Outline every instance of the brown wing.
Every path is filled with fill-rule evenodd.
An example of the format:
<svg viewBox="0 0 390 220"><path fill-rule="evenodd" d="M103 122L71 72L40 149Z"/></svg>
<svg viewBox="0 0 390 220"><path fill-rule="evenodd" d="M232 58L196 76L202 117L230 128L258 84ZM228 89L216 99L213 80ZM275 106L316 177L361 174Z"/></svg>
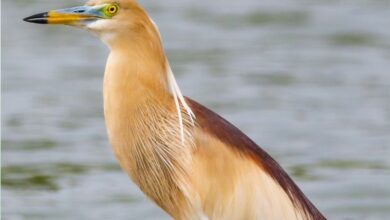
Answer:
<svg viewBox="0 0 390 220"><path fill-rule="evenodd" d="M208 133L213 135L221 141L234 149L237 152L251 158L275 180L284 190L297 208L303 210L310 219L321 220L325 218L313 204L309 200L277 162L268 154L240 130L223 118L214 112L191 99L186 97L187 102L196 116L196 120L200 127Z"/></svg>

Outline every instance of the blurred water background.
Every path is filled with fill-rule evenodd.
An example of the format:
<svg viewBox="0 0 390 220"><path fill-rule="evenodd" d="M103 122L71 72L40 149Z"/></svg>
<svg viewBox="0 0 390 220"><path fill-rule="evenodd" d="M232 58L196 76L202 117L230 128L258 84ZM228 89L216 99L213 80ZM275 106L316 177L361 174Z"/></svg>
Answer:
<svg viewBox="0 0 390 220"><path fill-rule="evenodd" d="M184 93L216 111L238 126L278 160L308 196L329 219L390 219L390 0L282 0L207 0L143 0L144 4L159 27L175 74ZM101 91L103 72L108 50L98 39L83 31L63 26L48 26L28 24L22 21L23 17L46 10L81 5L83 1L47 0L3 0L2 8L2 220L40 219L116 219L168 219L170 218L145 197L119 168L108 143L103 120Z"/></svg>

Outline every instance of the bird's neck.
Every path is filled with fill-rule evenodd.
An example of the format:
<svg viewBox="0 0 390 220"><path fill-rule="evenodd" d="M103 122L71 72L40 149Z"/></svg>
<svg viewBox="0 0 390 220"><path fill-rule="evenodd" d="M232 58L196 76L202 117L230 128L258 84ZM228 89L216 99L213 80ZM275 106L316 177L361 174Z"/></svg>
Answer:
<svg viewBox="0 0 390 220"><path fill-rule="evenodd" d="M170 72L170 68L162 44L159 31L157 27L141 6L134 5L132 12L134 23L121 30L104 37L102 35L104 41L108 44L111 50L106 67L104 85L105 101L112 102L120 102L115 105L105 104L105 107L120 105L131 109L139 103L144 103L149 99L165 100L170 98L170 88L168 75ZM124 102L131 102L132 106L123 106Z"/></svg>
<svg viewBox="0 0 390 220"><path fill-rule="evenodd" d="M106 73L108 77L119 78L122 83L138 83L132 86L140 86L147 87L152 90L166 90L167 86L167 72L169 65L158 33L152 25L153 24L148 24L139 31L139 33L131 33L128 37L118 38L111 46L111 52L109 56L106 68Z"/></svg>
<svg viewBox="0 0 390 220"><path fill-rule="evenodd" d="M188 187L188 176L193 146L192 129L190 110L181 94L171 71L162 46L159 33L151 20L144 20L143 24L123 38L118 38L110 44L111 52L107 62L104 80L104 110L106 125L113 149L122 167L140 187L144 192L165 210L177 219L189 219L182 216L189 216L193 212L189 199L192 192ZM181 115L182 110L186 113ZM179 102L183 108L181 110Z"/></svg>
<svg viewBox="0 0 390 220"><path fill-rule="evenodd" d="M169 105L174 103L169 103L170 96L166 73L169 66L159 41L153 39L150 41L141 37L135 37L120 41L111 47L111 51L107 61L104 79L104 108L107 126L110 129L119 129L123 122L119 120L125 118L130 121L134 116L134 111L142 107L146 107L160 104Z"/></svg>
<svg viewBox="0 0 390 220"><path fill-rule="evenodd" d="M165 210L178 219L189 219L182 216L190 215L193 211L186 198L191 192L186 188L189 184L187 175L193 143L192 142L192 134L187 130L191 125L188 115L183 114L185 142L182 142L177 114L175 107L175 102L172 96L168 76L170 69L165 57L152 57L159 55L153 54L153 48L143 45L130 45L113 50L109 56L104 79L104 114L109 137L114 152L122 167L140 187L144 192Z"/></svg>

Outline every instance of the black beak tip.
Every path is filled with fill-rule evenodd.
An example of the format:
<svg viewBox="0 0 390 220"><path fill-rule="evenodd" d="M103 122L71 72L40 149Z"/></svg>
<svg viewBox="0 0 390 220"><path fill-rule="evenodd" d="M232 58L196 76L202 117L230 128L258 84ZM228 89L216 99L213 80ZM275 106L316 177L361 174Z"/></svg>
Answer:
<svg viewBox="0 0 390 220"><path fill-rule="evenodd" d="M46 12L42 13L41 13L30 16L23 19L23 21L29 22L32 23L43 24L47 24L48 22L47 17L48 19L48 13Z"/></svg>

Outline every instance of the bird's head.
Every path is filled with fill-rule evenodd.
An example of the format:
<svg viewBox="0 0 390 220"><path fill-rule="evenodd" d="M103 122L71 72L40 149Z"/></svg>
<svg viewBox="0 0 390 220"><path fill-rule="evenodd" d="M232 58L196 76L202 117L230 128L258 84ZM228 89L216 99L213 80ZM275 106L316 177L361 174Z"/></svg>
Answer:
<svg viewBox="0 0 390 220"><path fill-rule="evenodd" d="M89 0L84 6L80 6L55 10L37 14L24 18L24 21L41 24L61 24L73 26L88 30L96 34L106 43L111 46L115 42L120 42L120 40L127 39L136 33L141 31L149 26L153 23L142 8L138 4L135 0ZM152 28L151 32L157 32Z"/></svg>

